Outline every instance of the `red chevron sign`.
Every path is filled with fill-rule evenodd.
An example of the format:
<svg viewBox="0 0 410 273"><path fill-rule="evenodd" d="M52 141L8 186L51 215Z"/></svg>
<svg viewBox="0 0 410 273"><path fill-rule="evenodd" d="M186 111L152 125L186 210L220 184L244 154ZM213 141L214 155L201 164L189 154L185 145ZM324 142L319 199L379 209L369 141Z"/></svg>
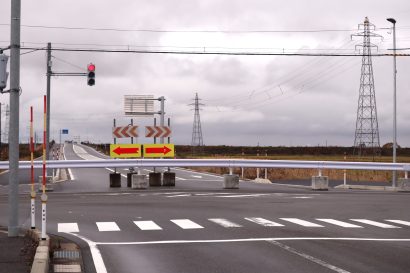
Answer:
<svg viewBox="0 0 410 273"><path fill-rule="evenodd" d="M166 126L146 126L146 137L156 137L154 138L163 137L168 137L171 135L172 131L170 127Z"/></svg>
<svg viewBox="0 0 410 273"><path fill-rule="evenodd" d="M113 127L112 132L114 138L123 138L134 137L138 137L138 133L137 130L138 126L127 126L123 127Z"/></svg>

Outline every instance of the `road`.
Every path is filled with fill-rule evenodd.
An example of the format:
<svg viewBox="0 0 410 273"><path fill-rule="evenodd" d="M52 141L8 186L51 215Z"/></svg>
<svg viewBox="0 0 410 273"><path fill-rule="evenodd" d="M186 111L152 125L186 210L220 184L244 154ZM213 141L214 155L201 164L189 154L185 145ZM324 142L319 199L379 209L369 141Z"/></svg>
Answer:
<svg viewBox="0 0 410 273"><path fill-rule="evenodd" d="M108 188L108 174L113 170L103 169L72 169L71 173L74 180L54 185L54 192L49 193L48 212L48 232L74 240L82 246L86 272L221 272L374 272L408 272L410 265L410 215L408 207L410 197L408 193L331 190L327 192L315 192L307 189L271 184L259 184L241 181L239 190L222 190L222 177L181 169L174 169L177 179L175 188L150 188L146 190L129 190L123 177L122 188ZM65 146L66 159L89 159L105 157L87 146ZM27 226L29 213L28 198L23 192L21 196L21 222ZM0 225L7 225L5 214L8 196L0 195ZM117 170L125 175L127 170ZM144 174L152 170L145 169Z"/></svg>

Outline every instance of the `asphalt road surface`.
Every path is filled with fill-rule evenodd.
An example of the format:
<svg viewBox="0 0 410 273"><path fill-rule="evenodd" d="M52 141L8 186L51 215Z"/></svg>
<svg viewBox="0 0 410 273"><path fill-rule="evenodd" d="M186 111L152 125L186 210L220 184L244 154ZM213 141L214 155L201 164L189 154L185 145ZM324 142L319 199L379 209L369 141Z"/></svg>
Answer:
<svg viewBox="0 0 410 273"><path fill-rule="evenodd" d="M65 237L75 241L82 247L85 264L84 272L144 272L313 272L317 273L326 272L410 272L410 193L360 191L331 189L327 192L317 192L301 188L291 188L283 185L263 184L241 181L239 190L222 190L222 177L180 169L172 169L176 174L176 187L168 188L163 187L144 190L129 190L124 176L121 188L109 188L109 174L113 169L70 169L72 180L56 184L53 192L49 193L47 227L49 233ZM88 147L76 145L65 145L65 158L87 160L105 157ZM23 192L21 196L20 222L29 226L29 196ZM0 195L0 225L7 225L7 195ZM152 169L144 169L142 173L149 173ZM117 170L125 175L127 170Z"/></svg>

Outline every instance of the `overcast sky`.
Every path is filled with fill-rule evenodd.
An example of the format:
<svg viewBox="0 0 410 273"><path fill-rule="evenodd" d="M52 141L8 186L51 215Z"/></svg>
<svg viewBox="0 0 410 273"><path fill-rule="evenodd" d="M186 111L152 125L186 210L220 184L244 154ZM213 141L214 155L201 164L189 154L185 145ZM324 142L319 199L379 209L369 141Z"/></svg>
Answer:
<svg viewBox="0 0 410 273"><path fill-rule="evenodd" d="M53 72L85 72L87 63L92 62L96 65L96 86L87 86L85 77L53 77L51 84L51 136L57 139L59 129L69 129L68 139L79 135L84 140L107 143L112 141L111 129L114 117L120 126L128 126L130 118L123 115L123 95L144 95L165 96L167 117L171 117L173 132L172 142L178 144L190 144L194 114L190 105L197 93L202 100L201 117L204 144L209 145L259 145L263 146L330 145L353 146L362 57L242 56L102 53L53 51L52 68ZM371 40L379 49L379 53L386 53L392 46L391 24L385 18L392 17L397 20L397 48L410 48L410 4L409 0L373 1L290 0L283 2L264 0L203 0L155 0L147 1L125 0L112 1L94 0L81 1L55 0L22 1L22 24L21 39L23 47L45 47L48 41L58 48L130 49L216 52L355 53L355 45L362 43L362 37L351 37L367 15L376 28L375 32L385 38ZM42 101L46 88L46 54L43 50L21 55L20 135L22 141L27 141L29 133L29 106L35 109L35 129L39 134L42 130ZM393 57L373 57L373 65L381 145L392 141L393 107ZM410 147L410 57L399 57L397 61L397 73L398 144ZM0 12L0 47L7 47L10 42L10 1L4 0ZM139 134L145 134L144 126L153 124L152 118L135 118L134 123L140 125ZM0 99L2 104L9 104L9 95L3 94ZM152 140L141 137L137 142L148 143ZM163 30L158 32L137 30ZM4 111L2 121L4 131Z"/></svg>

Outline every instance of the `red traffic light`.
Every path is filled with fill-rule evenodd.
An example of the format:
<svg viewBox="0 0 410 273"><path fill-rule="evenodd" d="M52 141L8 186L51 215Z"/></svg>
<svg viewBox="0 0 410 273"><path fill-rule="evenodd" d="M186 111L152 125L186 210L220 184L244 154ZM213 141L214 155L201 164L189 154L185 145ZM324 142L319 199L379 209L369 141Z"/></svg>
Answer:
<svg viewBox="0 0 410 273"><path fill-rule="evenodd" d="M87 68L89 72L94 72L95 70L95 65L91 63L87 65L89 66Z"/></svg>

